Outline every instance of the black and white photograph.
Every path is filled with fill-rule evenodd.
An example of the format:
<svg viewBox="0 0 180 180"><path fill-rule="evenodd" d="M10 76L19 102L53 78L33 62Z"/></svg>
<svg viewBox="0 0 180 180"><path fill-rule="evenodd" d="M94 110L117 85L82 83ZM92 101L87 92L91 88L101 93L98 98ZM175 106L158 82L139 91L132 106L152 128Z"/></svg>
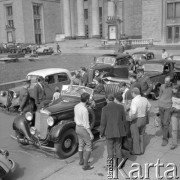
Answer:
<svg viewBox="0 0 180 180"><path fill-rule="evenodd" d="M173 180L180 179L180 0L0 0L0 180L101 180L116 179L123 180L128 179Z"/></svg>

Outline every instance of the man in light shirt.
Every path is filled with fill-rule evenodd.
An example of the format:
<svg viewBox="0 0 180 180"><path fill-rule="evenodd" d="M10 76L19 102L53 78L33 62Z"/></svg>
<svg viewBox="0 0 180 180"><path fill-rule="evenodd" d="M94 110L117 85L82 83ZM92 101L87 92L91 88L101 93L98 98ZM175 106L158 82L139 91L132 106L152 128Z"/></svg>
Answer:
<svg viewBox="0 0 180 180"><path fill-rule="evenodd" d="M128 85L124 82L122 82L122 88L121 89L123 93L122 96L123 98L123 102L121 103L125 103L125 100L127 100L127 93L129 89L127 86Z"/></svg>
<svg viewBox="0 0 180 180"><path fill-rule="evenodd" d="M162 59L168 59L169 56L165 49L162 49Z"/></svg>
<svg viewBox="0 0 180 180"><path fill-rule="evenodd" d="M132 150L131 154L139 155L144 153L144 139L145 127L148 121L148 116L151 106L151 105L147 99L147 98L141 96L138 88L134 88L132 91L133 100L132 100L130 108L129 118L131 122L130 128L133 141L133 152Z"/></svg>
<svg viewBox="0 0 180 180"><path fill-rule="evenodd" d="M79 165L83 165L83 169L85 170L89 170L93 168L93 167L88 164L88 161L90 157L92 150L92 141L94 138L94 137L90 129L89 118L89 114L86 105L89 101L90 95L87 93L83 93L81 96L81 102L75 106L74 111L74 118L76 125L76 132L78 137L79 143L79 149L78 147L80 161L79 164ZM86 149L85 158L83 158L83 154L84 148Z"/></svg>

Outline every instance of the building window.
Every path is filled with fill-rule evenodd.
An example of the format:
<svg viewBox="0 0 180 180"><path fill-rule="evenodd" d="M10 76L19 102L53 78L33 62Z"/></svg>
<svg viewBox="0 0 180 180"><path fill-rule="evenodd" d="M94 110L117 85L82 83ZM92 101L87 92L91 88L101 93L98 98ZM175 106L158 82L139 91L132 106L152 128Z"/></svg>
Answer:
<svg viewBox="0 0 180 180"><path fill-rule="evenodd" d="M175 3L175 16L176 18L180 18L180 2L176 2L178 3Z"/></svg>
<svg viewBox="0 0 180 180"><path fill-rule="evenodd" d="M14 27L14 23L13 20L8 20L7 23L8 26L12 28Z"/></svg>
<svg viewBox="0 0 180 180"><path fill-rule="evenodd" d="M36 4L37 5L33 5L33 15L36 16L40 16L40 5Z"/></svg>
<svg viewBox="0 0 180 180"><path fill-rule="evenodd" d="M168 3L167 6L167 18L170 19L174 17L173 12L173 3Z"/></svg>
<svg viewBox="0 0 180 180"><path fill-rule="evenodd" d="M88 9L84 9L84 17L86 21L88 18Z"/></svg>
<svg viewBox="0 0 180 180"><path fill-rule="evenodd" d="M102 19L102 7L99 7L99 18L101 22Z"/></svg>
<svg viewBox="0 0 180 180"><path fill-rule="evenodd" d="M172 27L168 27L168 37L166 38L171 39L172 39Z"/></svg>
<svg viewBox="0 0 180 180"><path fill-rule="evenodd" d="M12 16L13 14L12 6L7 6L6 8L6 12L7 16Z"/></svg>
<svg viewBox="0 0 180 180"><path fill-rule="evenodd" d="M41 29L40 26L41 28L40 23L40 19L34 19L34 26L35 32L37 30L41 30Z"/></svg>

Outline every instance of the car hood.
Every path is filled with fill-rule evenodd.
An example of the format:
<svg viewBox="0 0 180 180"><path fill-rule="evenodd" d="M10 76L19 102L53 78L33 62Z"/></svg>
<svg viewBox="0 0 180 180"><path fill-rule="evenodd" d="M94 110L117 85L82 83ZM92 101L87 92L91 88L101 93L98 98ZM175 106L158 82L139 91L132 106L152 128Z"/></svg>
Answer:
<svg viewBox="0 0 180 180"><path fill-rule="evenodd" d="M73 109L75 105L79 103L80 102L80 98L78 97L65 96L61 98L64 100L58 99L60 100L55 103L55 104L48 107L45 109L48 110L52 115L54 114L65 111Z"/></svg>
<svg viewBox="0 0 180 180"><path fill-rule="evenodd" d="M145 71L145 75L150 76L148 77L156 76L162 74L162 72L151 71L149 72L150 71Z"/></svg>

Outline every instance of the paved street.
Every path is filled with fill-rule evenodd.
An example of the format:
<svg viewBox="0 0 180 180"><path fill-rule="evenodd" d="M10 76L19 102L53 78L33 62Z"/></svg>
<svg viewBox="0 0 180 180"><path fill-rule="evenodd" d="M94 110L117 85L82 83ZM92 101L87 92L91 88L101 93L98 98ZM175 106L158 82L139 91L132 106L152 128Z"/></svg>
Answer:
<svg viewBox="0 0 180 180"><path fill-rule="evenodd" d="M96 140L94 143L94 150L92 156L92 163L94 166L94 170L84 172L78 164L78 156L77 152L74 156L64 160L57 159L51 154L44 153L30 146L26 147L22 147L15 141L10 138L10 135L13 134L12 125L13 120L16 115L11 115L0 111L0 147L4 149L8 149L12 158L16 161L16 169L13 174L10 174L3 180L60 180L58 179L67 180L92 180L96 179L98 180L103 179L101 180L107 179L106 164L106 160L107 154L105 141L101 140ZM123 153L130 157L129 158L124 169L126 173L130 171L132 163L137 163L141 164L144 175L144 163L156 163L158 159L165 164L165 168L161 168L161 175L163 175L163 172L168 169L166 166L167 163L175 163L178 169L177 170L180 176L180 147L173 151L169 150L169 145L166 147L161 147L161 133L158 126L157 128L154 123L154 118L151 118L150 123L147 127L146 132L146 150L144 155L140 156L131 156L126 152ZM155 168L150 168L150 179L155 180ZM158 102L152 101L150 102L156 107L157 103ZM153 108L151 112L157 112L156 108ZM120 173L119 174L119 179L124 179Z"/></svg>

